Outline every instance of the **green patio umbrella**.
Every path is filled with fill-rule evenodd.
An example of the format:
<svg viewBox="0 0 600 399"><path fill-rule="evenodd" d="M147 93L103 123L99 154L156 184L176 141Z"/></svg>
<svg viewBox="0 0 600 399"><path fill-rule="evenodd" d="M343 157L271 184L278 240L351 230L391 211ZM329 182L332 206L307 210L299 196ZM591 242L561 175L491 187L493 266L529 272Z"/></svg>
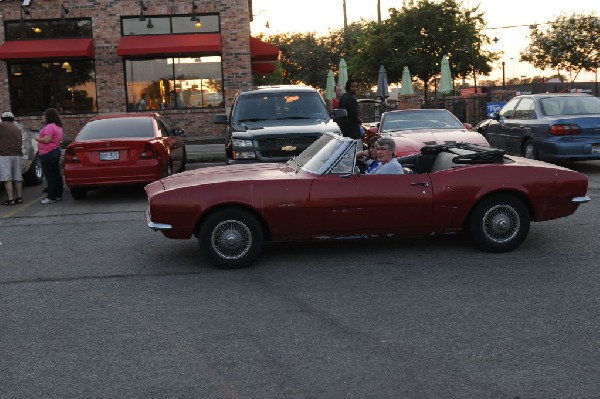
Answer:
<svg viewBox="0 0 600 399"><path fill-rule="evenodd" d="M449 94L454 90L449 63L448 59L446 55L444 55L441 62L441 76L438 91L441 94Z"/></svg>
<svg viewBox="0 0 600 399"><path fill-rule="evenodd" d="M345 86L348 79L347 65L344 59L345 58L341 58L339 65L338 79L338 83L341 87L343 92L345 92Z"/></svg>
<svg viewBox="0 0 600 399"><path fill-rule="evenodd" d="M404 66L402 76L401 88L400 93L401 95L405 95L414 94L414 91L412 83L412 79L409 70L408 66Z"/></svg>
<svg viewBox="0 0 600 399"><path fill-rule="evenodd" d="M325 98L328 100L335 98L335 80L333 70L329 69L328 73L327 74L326 87Z"/></svg>

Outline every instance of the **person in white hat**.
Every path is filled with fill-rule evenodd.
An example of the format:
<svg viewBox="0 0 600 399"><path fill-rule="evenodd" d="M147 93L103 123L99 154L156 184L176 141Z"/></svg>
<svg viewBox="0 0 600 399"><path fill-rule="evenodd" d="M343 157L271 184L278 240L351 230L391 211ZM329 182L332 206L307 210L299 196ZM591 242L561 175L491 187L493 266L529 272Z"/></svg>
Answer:
<svg viewBox="0 0 600 399"><path fill-rule="evenodd" d="M1 205L23 204L22 193L23 180L21 167L22 151L22 135L21 130L14 124L14 116L11 112L7 111L1 115L0 130L0 181L3 181L6 193L8 198ZM16 198L14 195L16 191Z"/></svg>

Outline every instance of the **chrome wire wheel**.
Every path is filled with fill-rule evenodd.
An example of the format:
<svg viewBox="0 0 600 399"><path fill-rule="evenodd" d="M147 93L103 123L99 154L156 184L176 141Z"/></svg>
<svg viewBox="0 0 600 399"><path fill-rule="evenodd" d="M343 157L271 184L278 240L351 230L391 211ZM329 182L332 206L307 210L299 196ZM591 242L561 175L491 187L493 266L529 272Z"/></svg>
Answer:
<svg viewBox="0 0 600 399"><path fill-rule="evenodd" d="M514 208L509 205L497 205L487 210L487 211L483 216L483 232L489 241L499 244L502 244L510 241L514 239L520 230L520 226L521 226L519 214Z"/></svg>
<svg viewBox="0 0 600 399"><path fill-rule="evenodd" d="M492 252L507 252L515 249L520 246L527 236L530 228L531 216L528 208L522 200L508 193L499 193L490 196L480 201L473 209L466 225L466 227L472 240L480 247L485 250Z"/></svg>
<svg viewBox="0 0 600 399"><path fill-rule="evenodd" d="M237 260L242 258L251 250L253 241L251 229L240 220L224 220L216 225L211 234L211 246L218 256L227 260Z"/></svg>

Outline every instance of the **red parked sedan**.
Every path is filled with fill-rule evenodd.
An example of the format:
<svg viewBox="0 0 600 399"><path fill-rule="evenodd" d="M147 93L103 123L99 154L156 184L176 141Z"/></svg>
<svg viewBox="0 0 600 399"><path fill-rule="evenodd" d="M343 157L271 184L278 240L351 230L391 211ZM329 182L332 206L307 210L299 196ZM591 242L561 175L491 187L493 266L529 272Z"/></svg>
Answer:
<svg viewBox="0 0 600 399"><path fill-rule="evenodd" d="M139 113L131 114L121 113L94 117L87 122L75 139L67 148L65 152L64 175L66 184L70 189L72 197L77 200L86 198L88 189L107 186L148 183L170 175L175 171L185 171L186 154L184 142L180 136L185 132L181 129L172 128L158 113Z"/></svg>

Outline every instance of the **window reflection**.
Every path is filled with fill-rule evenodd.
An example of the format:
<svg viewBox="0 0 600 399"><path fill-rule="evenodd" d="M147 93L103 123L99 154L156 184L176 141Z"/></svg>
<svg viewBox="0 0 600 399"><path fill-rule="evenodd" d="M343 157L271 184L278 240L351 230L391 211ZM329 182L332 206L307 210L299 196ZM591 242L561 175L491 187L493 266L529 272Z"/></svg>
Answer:
<svg viewBox="0 0 600 399"><path fill-rule="evenodd" d="M145 60L126 60L127 98L127 107L129 111L136 111L170 109L180 109L196 107L213 107L222 106L223 98L221 67L221 56L207 56L194 58L168 58Z"/></svg>

